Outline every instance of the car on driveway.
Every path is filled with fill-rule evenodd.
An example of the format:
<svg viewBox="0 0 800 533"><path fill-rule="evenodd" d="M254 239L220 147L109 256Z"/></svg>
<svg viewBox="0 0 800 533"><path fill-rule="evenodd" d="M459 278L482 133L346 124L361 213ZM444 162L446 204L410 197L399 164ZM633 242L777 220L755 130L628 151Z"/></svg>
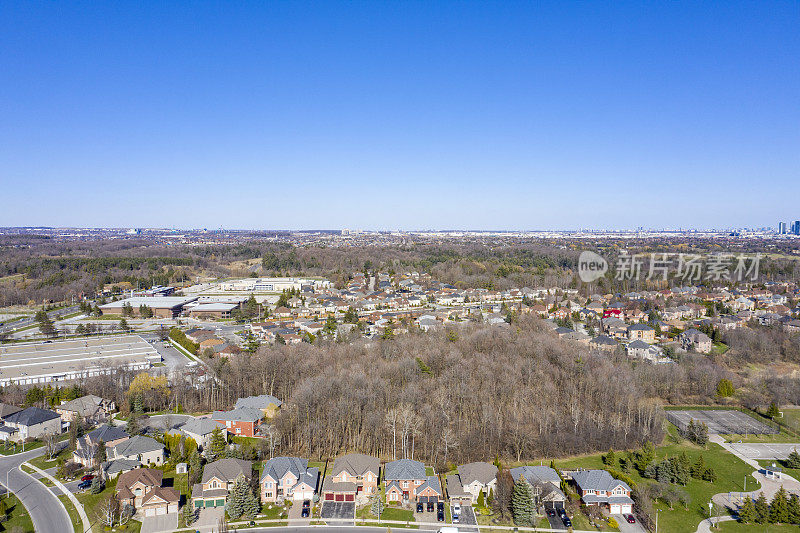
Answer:
<svg viewBox="0 0 800 533"><path fill-rule="evenodd" d="M310 508L306 507L303 507L301 511L301 517L304 518L305 518L309 517L310 512Z"/></svg>
<svg viewBox="0 0 800 533"><path fill-rule="evenodd" d="M433 502L428 502L426 508L427 512L434 512L435 508L435 503Z"/></svg>
<svg viewBox="0 0 800 533"><path fill-rule="evenodd" d="M424 512L424 507L422 503L420 502L418 502L416 506L416 511L417 513L421 513Z"/></svg>
<svg viewBox="0 0 800 533"><path fill-rule="evenodd" d="M636 523L636 521L633 515L631 514L627 514L623 516L628 523L632 524Z"/></svg>
<svg viewBox="0 0 800 533"><path fill-rule="evenodd" d="M82 482L78 484L77 488L80 490L85 490L91 487L92 481L90 480L86 480L88 481L82 481Z"/></svg>
<svg viewBox="0 0 800 533"><path fill-rule="evenodd" d="M572 525L570 518L566 516L562 516L562 521L565 527L570 528Z"/></svg>
<svg viewBox="0 0 800 533"><path fill-rule="evenodd" d="M444 506L444 502L438 502L437 505L437 511L442 511L443 513L445 509Z"/></svg>
<svg viewBox="0 0 800 533"><path fill-rule="evenodd" d="M95 476L92 474L86 474L88 475L84 475L81 479L81 481L89 481L93 480Z"/></svg>
<svg viewBox="0 0 800 533"><path fill-rule="evenodd" d="M442 522L445 520L445 514L443 510L439 510L438 512L437 510L437 521Z"/></svg>

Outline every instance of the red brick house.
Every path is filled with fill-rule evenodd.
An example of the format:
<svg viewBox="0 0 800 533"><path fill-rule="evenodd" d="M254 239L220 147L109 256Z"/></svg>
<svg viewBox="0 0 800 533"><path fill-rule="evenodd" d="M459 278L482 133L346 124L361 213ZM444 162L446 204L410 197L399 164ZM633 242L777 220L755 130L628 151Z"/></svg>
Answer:
<svg viewBox="0 0 800 533"><path fill-rule="evenodd" d="M227 432L232 435L251 437L255 437L259 423L263 417L263 412L259 409L245 407L241 407L228 411L216 411L212 414L211 419L225 425Z"/></svg>

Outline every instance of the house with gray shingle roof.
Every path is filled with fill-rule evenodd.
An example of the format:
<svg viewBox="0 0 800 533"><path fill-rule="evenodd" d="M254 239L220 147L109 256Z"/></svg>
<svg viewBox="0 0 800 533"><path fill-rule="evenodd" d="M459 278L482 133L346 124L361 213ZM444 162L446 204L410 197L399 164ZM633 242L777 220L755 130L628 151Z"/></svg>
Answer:
<svg viewBox="0 0 800 533"><path fill-rule="evenodd" d="M137 435L122 442L111 449L109 455L110 460L120 459L137 460L143 465L160 465L164 463L165 457L165 450L164 445L152 438L140 435Z"/></svg>
<svg viewBox="0 0 800 533"><path fill-rule="evenodd" d="M563 508L566 501L566 497L560 488L561 479L557 472L552 468L542 465L535 465L531 466L524 466L513 468L509 471L513 480L517 483L520 479L524 479L532 488L535 505L551 509Z"/></svg>
<svg viewBox="0 0 800 533"><path fill-rule="evenodd" d="M339 485L335 487L329 483L337 484L342 483L353 484L352 494L368 496L378 493L380 463L378 458L363 454L351 453L337 458L334 462L331 473L331 479L326 488L332 487L330 491L323 490L323 498L328 499L332 492L335 499L337 494L345 494L345 501L349 501L346 496L345 485Z"/></svg>
<svg viewBox="0 0 800 533"><path fill-rule="evenodd" d="M319 470L315 467L308 467L308 460L292 457L276 457L265 462L260 479L260 494L262 503L282 501L286 499L295 500L311 499L317 490L319 478Z"/></svg>
<svg viewBox="0 0 800 533"><path fill-rule="evenodd" d="M607 508L611 514L631 513L633 502L630 496L631 488L624 482L613 478L610 473L604 470L582 470L572 474L572 479L584 504L589 505L599 505Z"/></svg>
<svg viewBox="0 0 800 533"><path fill-rule="evenodd" d="M423 463L409 459L400 459L386 464L384 470L384 479L386 483L386 497L387 501L403 501L412 500L416 501L417 497L417 489L427 482L426 468Z"/></svg>
<svg viewBox="0 0 800 533"><path fill-rule="evenodd" d="M239 480L249 481L252 477L252 462L234 458L224 458L205 465L201 482L194 485L191 494L192 505L197 509L208 507L223 507L226 503L228 494Z"/></svg>
<svg viewBox="0 0 800 533"><path fill-rule="evenodd" d="M464 492L470 495L472 501L477 501L479 495L482 490L486 496L495 488L496 484L497 467L491 463L481 462L476 462L458 466L458 480ZM449 482L448 484L448 494L450 491ZM449 494L452 500L453 495Z"/></svg>
<svg viewBox="0 0 800 533"><path fill-rule="evenodd" d="M282 405L282 401L271 395L260 395L240 398L236 401L235 408L252 408L262 410L263 416L273 418L277 411Z"/></svg>

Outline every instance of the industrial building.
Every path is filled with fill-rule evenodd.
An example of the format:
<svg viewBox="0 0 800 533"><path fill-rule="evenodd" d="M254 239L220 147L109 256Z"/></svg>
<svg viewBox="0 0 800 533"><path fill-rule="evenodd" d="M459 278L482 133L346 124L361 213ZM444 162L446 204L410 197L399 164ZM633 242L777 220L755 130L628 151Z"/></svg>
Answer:
<svg viewBox="0 0 800 533"><path fill-rule="evenodd" d="M129 305L132 316L139 316L141 307L144 306L152 310L154 317L163 318L173 318L179 316L183 309L184 305L197 300L197 297L180 297L174 296L164 297L155 296L151 297L133 297L112 302L99 306L102 314L123 315L123 306Z"/></svg>
<svg viewBox="0 0 800 533"><path fill-rule="evenodd" d="M305 286L316 288L330 287L330 280L285 277L287 278L247 278L223 282L219 284L219 289L223 291L269 292L278 292L294 290L300 291Z"/></svg>
<svg viewBox="0 0 800 533"><path fill-rule="evenodd" d="M148 370L154 363L161 362L161 357L153 347L138 335L123 335L39 343L6 345L0 346L0 386L4 387L15 383L20 385L41 384L67 381L109 373L114 369L122 366L131 370Z"/></svg>

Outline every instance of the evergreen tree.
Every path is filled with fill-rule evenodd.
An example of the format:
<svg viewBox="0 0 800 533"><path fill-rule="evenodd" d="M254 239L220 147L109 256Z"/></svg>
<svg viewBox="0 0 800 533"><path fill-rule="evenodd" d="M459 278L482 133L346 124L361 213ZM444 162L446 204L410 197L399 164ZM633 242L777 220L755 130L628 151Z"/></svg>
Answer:
<svg viewBox="0 0 800 533"><path fill-rule="evenodd" d="M95 464L99 467L107 460L107 456L105 442L101 439L98 443L97 448L94 455L94 460Z"/></svg>
<svg viewBox="0 0 800 533"><path fill-rule="evenodd" d="M514 485L511 502L511 507L514 521L517 525L526 526L532 523L534 512L534 504L533 495L531 487L524 477L521 477Z"/></svg>
<svg viewBox="0 0 800 533"><path fill-rule="evenodd" d="M479 494L477 502L478 507L485 507L484 491L481 490L480 492L479 490Z"/></svg>
<svg viewBox="0 0 800 533"><path fill-rule="evenodd" d="M675 474L672 461L668 460L664 460L657 464L656 471L656 478L659 482L668 484L674 482Z"/></svg>
<svg viewBox="0 0 800 533"><path fill-rule="evenodd" d="M715 470L711 467L706 467L703 472L702 475L702 479L709 482L713 483L715 482L717 478Z"/></svg>
<svg viewBox="0 0 800 533"><path fill-rule="evenodd" d="M769 522L776 523L785 524L789 523L788 494L782 485L774 496L770 506Z"/></svg>
<svg viewBox="0 0 800 533"><path fill-rule="evenodd" d="M732 383L729 379L723 378L718 382L717 389L717 396L722 397L729 397L734 395L735 391Z"/></svg>
<svg viewBox="0 0 800 533"><path fill-rule="evenodd" d="M655 458L655 448L652 442L648 440L636 454L635 461L635 466L640 472L644 472L647 467L652 463Z"/></svg>
<svg viewBox="0 0 800 533"><path fill-rule="evenodd" d="M226 440L222 433L221 429L216 426L212 432L210 445L210 449L211 453L215 456L219 456L224 453L227 446Z"/></svg>
<svg viewBox="0 0 800 533"><path fill-rule="evenodd" d="M196 511L194 507L191 503L187 503L183 509L183 515L184 523L187 527L193 523L196 517Z"/></svg>
<svg viewBox="0 0 800 533"><path fill-rule="evenodd" d="M676 483L680 484L685 485L689 480L691 469L691 464L688 456L684 450L678 457L675 464L676 476Z"/></svg>
<svg viewBox="0 0 800 533"><path fill-rule="evenodd" d="M746 500L742 506L739 511L739 521L743 523L748 524L756 522L757 518L757 514L753 500L749 497L746 497Z"/></svg>
<svg viewBox="0 0 800 533"><path fill-rule="evenodd" d="M690 473L692 478L698 479L702 479L704 473L706 469L706 467L703 456L701 454L698 459L695 463L691 468Z"/></svg>
<svg viewBox="0 0 800 533"><path fill-rule="evenodd" d="M790 453L786 462L785 463L787 467L791 468L796 469L800 468L800 452L799 454L796 449Z"/></svg>
<svg viewBox="0 0 800 533"><path fill-rule="evenodd" d="M792 493L790 497L787 506L787 511L789 523L794 524L800 524L800 499L797 494Z"/></svg>
<svg viewBox="0 0 800 533"><path fill-rule="evenodd" d="M708 428L704 421L697 428L695 439L695 443L701 446L705 446L708 441Z"/></svg>
<svg viewBox="0 0 800 533"><path fill-rule="evenodd" d="M771 402L771 403L768 409L767 408L766 416L771 417L769 418L774 418L780 415L780 412L775 402Z"/></svg>
<svg viewBox="0 0 800 533"><path fill-rule="evenodd" d="M494 496L494 490L490 489L487 497L486 504L487 507L490 508L492 507Z"/></svg>
<svg viewBox="0 0 800 533"><path fill-rule="evenodd" d="M238 479L234 485L228 496L226 506L226 510L229 516L233 521L244 515L245 493L249 491L249 487L243 479Z"/></svg>
<svg viewBox="0 0 800 533"><path fill-rule="evenodd" d="M616 467L617 462L615 453L613 449L610 449L608 453L602 458L604 464L614 467Z"/></svg>
<svg viewBox="0 0 800 533"><path fill-rule="evenodd" d="M755 521L760 524L768 523L769 519L769 506L765 496L762 491L757 499L754 504L755 508Z"/></svg>
<svg viewBox="0 0 800 533"><path fill-rule="evenodd" d="M697 427L693 419L690 418L687 428L685 432L685 436L690 442L695 442L696 438L696 433Z"/></svg>
<svg viewBox="0 0 800 533"><path fill-rule="evenodd" d="M381 514L382 514L385 507L379 495L376 495L371 498L371 504L370 508L371 512L375 517L380 518Z"/></svg>

